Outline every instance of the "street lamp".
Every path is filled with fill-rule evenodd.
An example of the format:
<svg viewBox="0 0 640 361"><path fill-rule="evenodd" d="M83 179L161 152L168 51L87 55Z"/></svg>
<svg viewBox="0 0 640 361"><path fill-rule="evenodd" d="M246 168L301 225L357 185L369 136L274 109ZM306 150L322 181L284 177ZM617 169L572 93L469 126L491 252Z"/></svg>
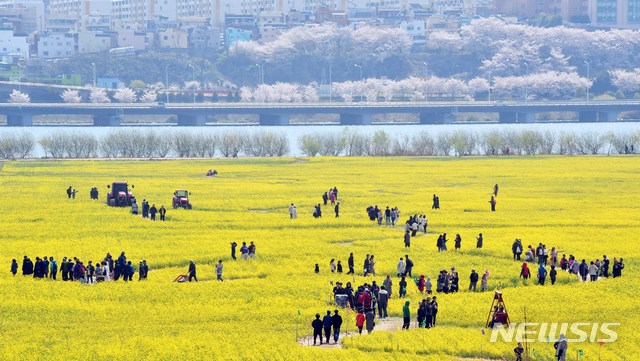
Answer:
<svg viewBox="0 0 640 361"><path fill-rule="evenodd" d="M329 68L329 101L332 102L332 69L333 65L330 65Z"/></svg>
<svg viewBox="0 0 640 361"><path fill-rule="evenodd" d="M196 101L196 91L195 74L195 68L193 65L189 64L187 65L192 69L192 73L193 91L193 103L197 102Z"/></svg>
<svg viewBox="0 0 640 361"><path fill-rule="evenodd" d="M586 93L587 102L589 102L589 93L591 84L590 83L590 62L585 60L584 62L587 66L587 79L589 83L587 84Z"/></svg>
<svg viewBox="0 0 640 361"><path fill-rule="evenodd" d="M255 65L258 69L258 84L264 84L264 64L255 64Z"/></svg>
<svg viewBox="0 0 640 361"><path fill-rule="evenodd" d="M361 83L363 81L363 77L362 66L357 64L354 64L354 66L359 68L360 74L360 79Z"/></svg>
<svg viewBox="0 0 640 361"><path fill-rule="evenodd" d="M528 63L525 62L524 64L526 68L525 86L525 102L528 102L528 81L529 71L529 67Z"/></svg>
<svg viewBox="0 0 640 361"><path fill-rule="evenodd" d="M95 88L97 85L96 67L96 66L94 62L92 62L93 78L93 87Z"/></svg>
<svg viewBox="0 0 640 361"><path fill-rule="evenodd" d="M428 76L428 64L427 62L423 62L423 63L425 67L425 102L428 101L428 86L427 82Z"/></svg>
<svg viewBox="0 0 640 361"><path fill-rule="evenodd" d="M261 68L259 64L255 64L256 68L257 66L258 72L258 82L256 83L261 84L261 77L262 79L261 72Z"/></svg>
<svg viewBox="0 0 640 361"><path fill-rule="evenodd" d="M169 92L168 94L169 89L169 85L168 70L168 64L166 64L165 69L165 87L166 103L169 103Z"/></svg>
<svg viewBox="0 0 640 361"><path fill-rule="evenodd" d="M354 64L354 66L359 68L360 74L360 81L362 84L363 80L363 77L362 66L357 64ZM363 100L362 90L361 88L360 102L364 101ZM363 84L359 85L362 86L362 85Z"/></svg>

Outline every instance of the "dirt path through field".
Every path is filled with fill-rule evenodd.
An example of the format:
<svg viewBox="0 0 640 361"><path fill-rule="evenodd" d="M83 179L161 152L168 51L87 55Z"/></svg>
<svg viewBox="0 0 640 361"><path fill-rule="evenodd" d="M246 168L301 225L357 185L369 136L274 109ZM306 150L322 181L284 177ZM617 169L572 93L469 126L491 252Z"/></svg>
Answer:
<svg viewBox="0 0 640 361"><path fill-rule="evenodd" d="M395 317L389 317L384 319L376 318L375 323L376 325L373 332L386 331L395 331L401 328L403 323L402 319ZM338 343L334 343L332 337L329 344L324 343L315 347L324 348L342 348L342 340L346 337L361 337L367 335L366 330L363 330L363 334L359 335L356 327L355 331L350 328L348 331L342 332L341 331ZM299 343L304 346L313 346L313 336L306 336L298 340Z"/></svg>

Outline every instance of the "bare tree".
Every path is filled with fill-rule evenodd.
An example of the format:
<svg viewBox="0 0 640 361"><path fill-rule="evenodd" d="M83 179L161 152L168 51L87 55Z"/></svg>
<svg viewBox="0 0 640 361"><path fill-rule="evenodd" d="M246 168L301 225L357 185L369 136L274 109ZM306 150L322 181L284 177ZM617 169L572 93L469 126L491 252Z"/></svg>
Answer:
<svg viewBox="0 0 640 361"><path fill-rule="evenodd" d="M299 148L304 155L313 157L317 155L321 150L321 140L317 134L308 134L300 136L298 140L299 144Z"/></svg>

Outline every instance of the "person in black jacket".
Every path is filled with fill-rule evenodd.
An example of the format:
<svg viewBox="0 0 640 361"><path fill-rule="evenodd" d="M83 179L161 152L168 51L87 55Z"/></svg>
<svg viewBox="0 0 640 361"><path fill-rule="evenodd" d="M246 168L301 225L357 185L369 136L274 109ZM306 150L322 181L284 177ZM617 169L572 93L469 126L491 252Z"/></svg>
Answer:
<svg viewBox="0 0 640 361"><path fill-rule="evenodd" d="M323 323L320 319L320 314L316 314L315 319L311 324L314 332L313 339L314 337L314 347L316 344L316 340L318 336L320 339L320 345L322 345L322 335Z"/></svg>
<svg viewBox="0 0 640 361"><path fill-rule="evenodd" d="M11 268L11 272L13 275L14 277L17 273L18 269L18 264L16 260L14 258L12 261Z"/></svg>
<svg viewBox="0 0 640 361"><path fill-rule="evenodd" d="M341 315L340 317L339 312L338 310L334 310L334 314L331 318L332 325L333 329L333 334L334 342L337 343L339 338L340 331L341 325L343 321Z"/></svg>
<svg viewBox="0 0 640 361"><path fill-rule="evenodd" d="M148 218L149 210L149 203L145 200L147 199L143 199L142 204L142 215L144 218Z"/></svg>
<svg viewBox="0 0 640 361"><path fill-rule="evenodd" d="M157 207L156 209L155 204L153 204L149 209L150 219L153 221L157 220L156 219Z"/></svg>
<svg viewBox="0 0 640 361"><path fill-rule="evenodd" d="M414 265L412 261L409 259L408 255L405 255L405 271L404 276L405 278L408 274L409 277L412 277L412 269Z"/></svg>
<svg viewBox="0 0 640 361"><path fill-rule="evenodd" d="M331 335L332 319L331 312L327 309L327 313L322 320L323 324L324 331L326 342L328 345L330 340Z"/></svg>
<svg viewBox="0 0 640 361"><path fill-rule="evenodd" d="M26 256L24 256L22 267L22 271L23 275L30 275L34 273L33 270L33 262Z"/></svg>
<svg viewBox="0 0 640 361"><path fill-rule="evenodd" d="M348 259L348 263L349 271L347 274L354 274L354 260L353 253L350 253L350 255Z"/></svg>
<svg viewBox="0 0 640 361"><path fill-rule="evenodd" d="M199 282L198 281L196 274L196 267L195 263L191 260L190 259L188 274L188 280L190 283L192 279L195 279L195 282Z"/></svg>
<svg viewBox="0 0 640 361"><path fill-rule="evenodd" d="M473 292L476 292L476 287L479 277L478 273L474 270L472 270L470 276L470 283L469 290L470 292L473 288Z"/></svg>

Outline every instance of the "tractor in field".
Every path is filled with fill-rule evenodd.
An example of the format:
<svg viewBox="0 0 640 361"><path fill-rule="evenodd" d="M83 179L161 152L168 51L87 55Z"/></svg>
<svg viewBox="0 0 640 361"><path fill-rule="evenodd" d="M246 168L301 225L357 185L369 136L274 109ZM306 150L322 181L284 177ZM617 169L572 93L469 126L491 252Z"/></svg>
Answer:
<svg viewBox="0 0 640 361"><path fill-rule="evenodd" d="M192 205L189 200L189 196L192 194L186 190L175 190L174 195L172 200L172 204L174 209L180 207L184 208L185 209L192 209Z"/></svg>
<svg viewBox="0 0 640 361"><path fill-rule="evenodd" d="M107 206L113 206L126 207L131 206L134 201L135 203L135 198L129 190L127 182L113 182L112 185L106 185L110 190L107 195ZM130 188L134 188L133 184Z"/></svg>

